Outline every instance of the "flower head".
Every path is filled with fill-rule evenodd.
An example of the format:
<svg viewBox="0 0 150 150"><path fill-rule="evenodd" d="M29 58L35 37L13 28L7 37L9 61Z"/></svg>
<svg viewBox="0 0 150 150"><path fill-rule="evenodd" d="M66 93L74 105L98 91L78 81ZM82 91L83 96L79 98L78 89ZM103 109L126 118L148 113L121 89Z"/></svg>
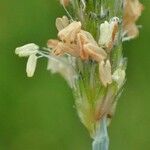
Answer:
<svg viewBox="0 0 150 150"><path fill-rule="evenodd" d="M35 44L31 43L16 49L15 53L21 57L28 57L26 69L28 78L33 76L36 68L37 60L42 57L48 58L48 65L47 69L54 73L58 73L62 75L73 90L77 112L81 121L89 131L91 136L97 143L97 136L101 130L102 122L110 117L114 111L117 102L117 98L125 80L125 73L126 63L122 53L122 30L129 36L134 36L138 33L135 23L141 13L142 7L138 0L125 0L125 9L123 25L119 22L122 17L122 4L123 0L106 2L108 1L84 0L60 0L60 1L70 19L65 16L56 19L56 27L58 31L57 38L48 40L47 47L49 48L40 48ZM70 15L66 7L70 3L72 6L73 12L75 12L74 17ZM117 17L113 17L114 13ZM110 21L106 21L110 17Z"/></svg>

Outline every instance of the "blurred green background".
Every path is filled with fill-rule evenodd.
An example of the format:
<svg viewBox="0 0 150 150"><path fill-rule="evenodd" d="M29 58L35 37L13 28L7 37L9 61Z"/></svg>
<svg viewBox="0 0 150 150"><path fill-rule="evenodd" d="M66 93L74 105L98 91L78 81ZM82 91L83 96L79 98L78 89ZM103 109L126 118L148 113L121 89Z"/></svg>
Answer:
<svg viewBox="0 0 150 150"><path fill-rule="evenodd" d="M18 58L14 53L15 47L31 42L37 43L39 45L45 46L47 39L56 37L55 18L65 13L56 0L5 0L0 0L0 150L83 150L91 150L91 140L86 130L81 124L73 107L74 103L73 97L71 91L64 80L58 75L51 75L46 69L46 61L42 59L39 63L34 77L30 79L26 77L25 69L26 59ZM127 81L124 92L119 102L115 116L109 129L110 139L110 150L150 150L150 57L149 45L150 35L150 16L150 0L144 0L142 1L145 6L145 10L138 23L143 25L143 27L140 31L140 37L124 44L124 53L128 58Z"/></svg>

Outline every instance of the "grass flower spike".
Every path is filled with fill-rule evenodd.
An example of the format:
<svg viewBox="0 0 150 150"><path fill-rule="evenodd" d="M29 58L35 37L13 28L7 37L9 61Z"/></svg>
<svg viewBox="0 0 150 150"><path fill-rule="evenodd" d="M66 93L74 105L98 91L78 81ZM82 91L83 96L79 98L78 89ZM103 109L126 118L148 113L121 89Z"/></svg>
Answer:
<svg viewBox="0 0 150 150"><path fill-rule="evenodd" d="M64 8L68 16L58 17L55 23L58 33L56 39L49 39L45 48L41 48L33 43L17 48L15 52L19 57L28 57L26 71L28 77L32 77L35 71L37 60L43 57L48 60L48 64L47 69L54 73L59 73L65 79L72 90L74 97L76 110L81 122L85 126L93 140L92 147L93 150L108 150L109 146L109 139L107 131L107 128L115 111L118 99L120 97L126 78L126 72L127 60L123 55L122 42L136 37L139 31L135 23L141 14L143 7L138 0L112 0L108 2L107 0L60 0L60 3Z"/></svg>

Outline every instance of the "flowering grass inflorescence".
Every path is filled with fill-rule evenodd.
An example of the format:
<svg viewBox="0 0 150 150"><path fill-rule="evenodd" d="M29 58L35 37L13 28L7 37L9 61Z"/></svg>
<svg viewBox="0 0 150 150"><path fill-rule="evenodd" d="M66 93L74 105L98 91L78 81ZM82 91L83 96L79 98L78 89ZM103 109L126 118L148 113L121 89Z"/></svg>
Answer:
<svg viewBox="0 0 150 150"><path fill-rule="evenodd" d="M140 15L143 8L138 0L86 0L60 0L60 2L64 8L68 16L64 16L56 19L56 27L58 31L58 38L48 40L47 44L47 48L41 48L35 44L31 43L21 47L17 48L15 52L21 57L28 57L28 60L26 70L28 77L32 77L36 67L36 63L39 58L44 57L48 58L48 65L47 69L54 73L60 73L66 80L72 89L75 99L76 110L81 121L88 130L91 136L94 140L93 145L93 150L107 150L109 142L107 132L107 127L114 113L118 99L122 91L126 78L126 73L125 72L127 63L127 59L123 57L122 50L122 42L138 36L138 29L135 23Z"/></svg>

